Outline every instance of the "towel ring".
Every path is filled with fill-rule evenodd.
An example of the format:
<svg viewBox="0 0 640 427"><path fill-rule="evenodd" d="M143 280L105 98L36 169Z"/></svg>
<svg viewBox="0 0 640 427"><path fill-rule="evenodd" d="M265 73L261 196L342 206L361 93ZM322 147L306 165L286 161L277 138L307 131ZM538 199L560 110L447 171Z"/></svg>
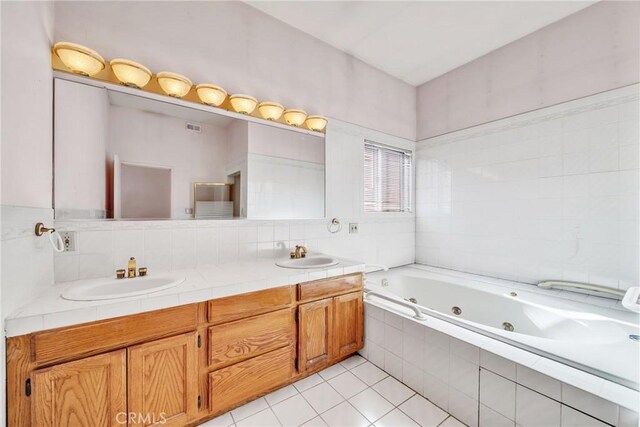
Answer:
<svg viewBox="0 0 640 427"><path fill-rule="evenodd" d="M40 222L35 225L35 236L41 236L47 234L51 245L56 252L64 252L65 247L64 242L60 234L53 228L49 228L45 227L43 223Z"/></svg>
<svg viewBox="0 0 640 427"><path fill-rule="evenodd" d="M340 232L342 228L342 226L340 222L337 218L333 218L329 224L327 226L328 231L333 234Z"/></svg>

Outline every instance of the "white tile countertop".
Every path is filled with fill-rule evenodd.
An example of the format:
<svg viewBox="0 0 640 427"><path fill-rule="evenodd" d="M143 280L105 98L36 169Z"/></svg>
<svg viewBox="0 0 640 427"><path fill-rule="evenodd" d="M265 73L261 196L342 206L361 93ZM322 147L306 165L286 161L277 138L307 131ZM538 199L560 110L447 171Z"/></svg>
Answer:
<svg viewBox="0 0 640 427"><path fill-rule="evenodd" d="M339 264L327 268L317 269L292 269L275 266L276 259L255 260L218 265L205 266L194 269L170 271L172 276L184 276L185 280L175 287L161 291L132 297L93 301L72 301L63 299L61 295L67 288L91 283L100 279L82 280L57 284L51 287L20 309L5 319L5 330L7 338L33 332L150 311L260 290L364 271L366 265L361 262L337 258ZM150 271L149 276L170 273L167 271Z"/></svg>

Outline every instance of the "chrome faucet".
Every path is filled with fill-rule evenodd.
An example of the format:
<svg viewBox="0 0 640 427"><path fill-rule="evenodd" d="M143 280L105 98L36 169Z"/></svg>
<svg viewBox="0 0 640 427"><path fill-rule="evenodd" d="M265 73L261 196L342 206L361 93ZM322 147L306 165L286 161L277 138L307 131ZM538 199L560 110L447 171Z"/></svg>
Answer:
<svg viewBox="0 0 640 427"><path fill-rule="evenodd" d="M294 259L305 258L307 253L307 249L305 246L301 245L296 245L295 251L291 252L290 254L290 258Z"/></svg>

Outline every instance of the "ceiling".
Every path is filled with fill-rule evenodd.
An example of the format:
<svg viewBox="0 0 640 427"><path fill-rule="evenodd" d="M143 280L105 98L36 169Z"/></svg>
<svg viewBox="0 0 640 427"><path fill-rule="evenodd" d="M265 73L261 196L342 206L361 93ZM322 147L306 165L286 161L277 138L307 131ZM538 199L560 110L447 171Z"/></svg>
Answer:
<svg viewBox="0 0 640 427"><path fill-rule="evenodd" d="M419 85L595 3L595 1L512 1L247 1L250 5L361 60L366 63L415 86Z"/></svg>

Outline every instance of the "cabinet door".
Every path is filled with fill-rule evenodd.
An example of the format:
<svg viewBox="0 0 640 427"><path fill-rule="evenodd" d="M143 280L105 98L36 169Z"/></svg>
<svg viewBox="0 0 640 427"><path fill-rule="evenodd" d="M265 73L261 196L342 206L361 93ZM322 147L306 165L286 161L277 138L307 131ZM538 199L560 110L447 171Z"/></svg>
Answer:
<svg viewBox="0 0 640 427"><path fill-rule="evenodd" d="M331 297L326 299L300 305L298 318L299 324L298 357L298 370L301 372L313 369L318 366L329 362L333 353L333 305Z"/></svg>
<svg viewBox="0 0 640 427"><path fill-rule="evenodd" d="M362 348L363 344L363 323L364 319L363 302L363 292L356 292L336 297L333 299L334 305L334 351L336 357L342 357L352 353Z"/></svg>
<svg viewBox="0 0 640 427"><path fill-rule="evenodd" d="M134 346L128 349L128 401L129 425L161 425L165 426L184 425L197 416L198 406L197 333L194 332Z"/></svg>
<svg viewBox="0 0 640 427"><path fill-rule="evenodd" d="M33 386L33 416L32 425L41 427L56 426L120 426L127 423L126 406L126 350L120 350L34 371L32 376Z"/></svg>

